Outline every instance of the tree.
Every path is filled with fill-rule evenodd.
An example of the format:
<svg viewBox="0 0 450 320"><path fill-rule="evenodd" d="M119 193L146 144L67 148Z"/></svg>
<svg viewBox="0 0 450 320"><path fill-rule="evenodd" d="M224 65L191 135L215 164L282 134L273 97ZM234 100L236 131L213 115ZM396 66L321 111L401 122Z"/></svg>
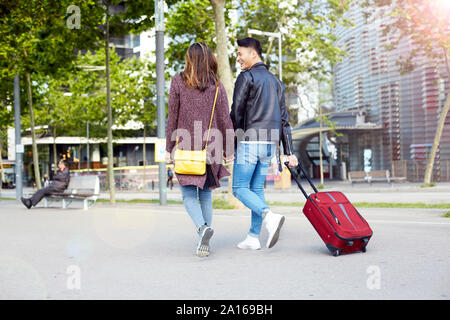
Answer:
<svg viewBox="0 0 450 320"><path fill-rule="evenodd" d="M232 5L232 1L216 0L191 0L187 1L181 1L171 7L167 18L166 29L170 40L167 55L170 65L174 68L170 71L181 72L184 65L185 55L188 48L191 44L197 41L204 41L216 54L218 61L218 69L219 77L225 88L227 93L227 97L231 106L234 85L233 74L230 64L233 58L228 52L230 45L230 37L233 41L234 26L231 25L230 13L233 9ZM232 194L231 189L231 175L229 181L228 194L230 204L237 206L239 203Z"/></svg>
<svg viewBox="0 0 450 320"><path fill-rule="evenodd" d="M109 60L110 34L118 36L132 32L138 33L143 30L150 29L154 24L154 1L138 0L110 0L98 1L94 0L78 1L64 0L56 2L51 0L35 1L20 1L5 0L0 7L0 33L1 37L0 52L1 66L4 61L9 61L7 69L25 73L29 89L33 83L33 77L37 74L48 75L53 74L65 67L74 67L72 63L75 58L74 51L85 49L96 49L100 46L104 46L106 53L104 63L106 70L106 106L111 110L111 87L109 79L110 67ZM108 114L109 126L108 133L109 157L112 161L112 133L110 129L113 121L110 111ZM34 117L31 90L28 90L28 97L31 123ZM110 183L110 201L114 204L114 183ZM108 169L110 182L113 182L111 164ZM34 146L33 157L37 157L37 150ZM36 176L39 172L36 160L35 162ZM165 2L169 5L177 1L169 0ZM35 137L32 143L35 147Z"/></svg>
<svg viewBox="0 0 450 320"><path fill-rule="evenodd" d="M218 73L226 91L228 100L231 108L231 106L233 99L233 90L234 86L233 81L233 77L230 65L230 61L228 51L228 44L229 42L226 29L225 18L225 0L210 0L214 10L215 31L217 44ZM239 208L243 206L241 202L237 200L232 193L232 188L233 166L230 166L230 175L228 181L228 200L229 204L236 208Z"/></svg>
<svg viewBox="0 0 450 320"><path fill-rule="evenodd" d="M94 53L79 54L75 62L80 68L66 74L64 78L48 80L47 90L44 94L46 98L46 113L39 114L42 121L51 125L52 134L56 137L56 129L59 135L84 135L84 129L88 121L90 126L90 137L101 138L106 137L107 123L106 93L104 89L105 77L105 71L101 68L105 60L105 49L101 48ZM154 119L156 107L150 98L154 96L154 65L147 60L134 57L130 59L125 59L120 62L120 58L112 48L110 55L111 66L110 70L111 86L111 113L113 121L112 125L119 128L130 121L140 122L144 124L144 128L150 129L155 126ZM98 71L92 71L85 70L86 66L100 67ZM119 134L120 130L116 130L115 136Z"/></svg>
<svg viewBox="0 0 450 320"><path fill-rule="evenodd" d="M102 0L101 5L104 11L105 19L105 26L103 35L105 51L106 55L105 59L106 81L106 96L108 127L107 126L108 152L108 176L110 195L110 203L115 204L115 188L112 158L113 160L112 131L113 120L112 116L111 97L110 67L109 58L110 34L118 36L132 32L137 32L149 29L154 26L154 7L155 9L154 1L136 0L130 0L126 1L120 0ZM124 8L115 14L109 11L114 5L125 4ZM177 1L169 0L165 2L169 5Z"/></svg>
<svg viewBox="0 0 450 320"><path fill-rule="evenodd" d="M231 69L229 56L228 52L228 48L229 42L226 28L225 9L225 0L209 0L214 10L215 31L217 44L218 73L227 93L227 97L231 105L233 94L233 77Z"/></svg>
<svg viewBox="0 0 450 320"><path fill-rule="evenodd" d="M381 15L387 15L391 17L393 21L386 25L383 31L384 34L391 33L397 34L396 38L388 48L389 50L397 47L401 39L405 38L409 38L416 44L405 58L400 57L398 61L400 68L400 72L410 72L416 68L420 58L426 57L429 63L438 67L444 65L446 71L447 83L450 79L450 69L448 60L450 51L450 35L448 31L448 23L450 20L450 6L448 1L442 0L431 1L425 0L417 0L413 1L407 0L365 0L362 5L370 10L374 7L379 8L379 15L375 15L375 18ZM434 163L436 155L450 106L450 96L447 91L447 96L438 121L435 137L432 146L426 168L424 179L424 186L430 186L431 182ZM368 17L372 16L367 12Z"/></svg>
<svg viewBox="0 0 450 320"><path fill-rule="evenodd" d="M9 71L13 70L17 73L24 73L26 78L27 98L29 110L32 141L34 170L37 188L41 188L40 175L38 161L32 91L32 76L43 74L49 75L69 66L75 57L73 53L74 48L92 44L92 20L84 19L84 25L85 29L83 33L71 32L64 21L65 9L70 6L71 1L67 0L56 2L50 0L36 1L20 1L5 1L0 8L0 28L2 60L1 65L6 67ZM92 4L91 0L79 5L87 10Z"/></svg>
<svg viewBox="0 0 450 320"><path fill-rule="evenodd" d="M287 89L303 84L304 77L298 77L302 74L308 74L310 78L318 80L328 79L331 75L332 66L339 61L344 52L334 45L336 38L332 31L339 25L350 25L349 21L342 17L348 1L342 3L336 0L286 0L281 3L275 0L245 0L240 2L242 8L243 16L239 18L239 25L237 29L238 38L247 37L249 28L276 33L281 32L282 39L283 71L283 82ZM253 35L262 42L263 50L263 58L266 65L275 67L278 75L278 68L279 56L274 43L276 39L263 36Z"/></svg>
<svg viewBox="0 0 450 320"><path fill-rule="evenodd" d="M166 31L169 39L169 43L167 53L167 57L172 68L171 72L179 72L183 69L186 51L191 44L197 41L204 41L218 56L218 41L215 35L216 29L215 19L216 15L210 0L191 0L187 1L181 1L170 8L167 16ZM233 8L230 1L227 2L223 1L225 5L223 10L225 26L229 32L225 35L229 38L227 41L227 47L231 46L229 39L233 40L233 26L231 25L230 12ZM231 58L226 51L230 66L232 57ZM219 61L219 70L223 63ZM233 81L231 80L231 86Z"/></svg>

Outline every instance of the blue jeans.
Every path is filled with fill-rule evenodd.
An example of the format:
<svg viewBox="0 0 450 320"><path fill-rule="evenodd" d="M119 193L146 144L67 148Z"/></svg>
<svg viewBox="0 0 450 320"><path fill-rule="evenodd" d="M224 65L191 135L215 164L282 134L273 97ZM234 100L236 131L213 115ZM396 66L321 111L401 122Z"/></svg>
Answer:
<svg viewBox="0 0 450 320"><path fill-rule="evenodd" d="M275 153L277 147L273 144L248 144L239 142L237 146L233 170L233 183L232 187L233 195L243 203L247 207L251 210L251 224L250 233L258 237L260 233L263 219L263 212L269 209L265 202L264 189L264 182L267 174L271 159Z"/></svg>
<svg viewBox="0 0 450 320"><path fill-rule="evenodd" d="M197 229L206 224L211 227L212 219L212 213L213 209L212 202L211 190L206 189L204 190L193 185L188 186L181 186L182 196L185 208L193 221Z"/></svg>

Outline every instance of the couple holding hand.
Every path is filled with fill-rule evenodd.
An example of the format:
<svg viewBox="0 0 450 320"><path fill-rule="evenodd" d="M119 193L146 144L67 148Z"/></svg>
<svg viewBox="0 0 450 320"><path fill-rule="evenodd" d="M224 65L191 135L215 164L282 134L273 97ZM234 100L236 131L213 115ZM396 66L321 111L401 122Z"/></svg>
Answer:
<svg viewBox="0 0 450 320"><path fill-rule="evenodd" d="M171 164L177 144L179 148L182 143L178 140L182 135L186 149L198 149L194 145L200 141L202 151L207 145L208 158L205 175L176 174L181 188L184 205L195 225L199 238L195 253L200 257L207 257L210 252L210 240L213 234L211 226L213 209L211 190L220 186L219 179L231 175L222 164L222 157L225 162L234 161L232 184L232 194L251 210L251 226L247 237L237 245L238 248L256 250L261 248L259 237L264 221L268 236L266 245L269 249L276 244L285 217L272 212L265 202L264 183L271 160L275 156L279 157L279 145L280 139L290 167L298 165L298 161L294 153L284 94L285 88L281 81L273 75L262 61L262 50L261 43L253 38L238 39L237 61L241 67L241 71L235 83L231 113L229 113L229 104L224 86L220 83L217 72L218 68L217 60L205 43L199 42L192 44L187 51L184 71L172 77L170 90L166 131L166 162ZM213 144L205 138L209 128L215 131L214 148L209 149Z"/></svg>

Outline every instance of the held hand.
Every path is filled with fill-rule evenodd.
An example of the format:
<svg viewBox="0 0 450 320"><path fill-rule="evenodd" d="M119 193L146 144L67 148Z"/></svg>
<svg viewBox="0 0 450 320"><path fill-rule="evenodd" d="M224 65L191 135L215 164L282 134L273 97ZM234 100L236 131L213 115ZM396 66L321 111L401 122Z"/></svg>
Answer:
<svg viewBox="0 0 450 320"><path fill-rule="evenodd" d="M285 157L285 161L289 161L289 167L294 167L298 165L298 161L297 157L293 154L291 155L289 155Z"/></svg>
<svg viewBox="0 0 450 320"><path fill-rule="evenodd" d="M234 161L235 156L234 153L231 157L227 158L224 156L223 157L224 162L227 163Z"/></svg>
<svg viewBox="0 0 450 320"><path fill-rule="evenodd" d="M165 158L165 162L168 164L174 163L173 162L171 158L171 154L170 153L166 151Z"/></svg>

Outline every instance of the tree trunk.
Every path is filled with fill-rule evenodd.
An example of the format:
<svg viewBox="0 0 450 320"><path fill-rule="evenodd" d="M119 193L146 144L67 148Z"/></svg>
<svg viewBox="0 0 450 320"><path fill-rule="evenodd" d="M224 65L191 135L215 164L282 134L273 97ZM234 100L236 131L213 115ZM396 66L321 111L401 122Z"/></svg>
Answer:
<svg viewBox="0 0 450 320"><path fill-rule="evenodd" d="M426 168L424 179L424 185L428 187L431 183L434 164L437 149L439 145L445 122L450 106L450 93L447 93L447 98L443 109L442 110L439 121L434 140L430 153L430 156ZM447 54L445 47L443 49L444 54L444 58L446 66L447 74L448 79L450 79L450 70L448 61Z"/></svg>
<svg viewBox="0 0 450 320"><path fill-rule="evenodd" d="M31 78L29 73L26 74L27 85L27 89L28 101L30 116L30 122L32 138L32 148L33 162L35 178L37 189L41 189L42 188L39 168L39 158L36 140L35 125L33 107L32 101L31 84Z"/></svg>
<svg viewBox="0 0 450 320"><path fill-rule="evenodd" d="M105 63L106 75L106 87L107 109L108 126L107 131L107 146L108 164L107 168L108 174L109 187L110 195L110 204L115 204L115 182L113 168L113 154L112 131L112 109L111 105L110 70L109 62L110 58L109 49L109 4L107 4L106 9L106 28L105 47L106 59Z"/></svg>
<svg viewBox="0 0 450 320"><path fill-rule="evenodd" d="M425 173L424 182L424 186L429 186L432 179L432 175L434 164L437 148L439 145L444 126L445 122L450 106L450 94L447 94L447 97L445 105L442 111L434 140L431 150L426 169Z"/></svg>
<svg viewBox="0 0 450 320"><path fill-rule="evenodd" d="M53 172L54 170L54 174L56 174L58 170L58 165L57 167L58 161L57 156L56 139L56 127L54 127L53 130L53 157L54 167Z"/></svg>
<svg viewBox="0 0 450 320"><path fill-rule="evenodd" d="M4 170L2 160L2 150L3 146L1 136L0 137L0 164L1 176L0 187L0 191L2 188L2 184L5 180Z"/></svg>
<svg viewBox="0 0 450 320"><path fill-rule="evenodd" d="M228 40L225 23L225 13L224 9L225 5L225 0L210 0L214 11L215 23L215 28L217 43L217 48L218 70L219 76L224 86L227 93L227 97L231 106L232 99L233 95L233 78L231 69L229 61L228 50L227 51Z"/></svg>
<svg viewBox="0 0 450 320"><path fill-rule="evenodd" d="M225 0L209 0L212 6L214 11L216 37L217 43L217 48L218 70L219 76L225 88L230 107L231 107L233 96L233 88L234 88L232 71L230 66L228 52L227 48L228 40L225 23ZM230 167L230 175L228 179L228 203L236 208L242 208L243 204L233 196L232 191L233 164Z"/></svg>
<svg viewBox="0 0 450 320"><path fill-rule="evenodd" d="M78 156L79 154L78 159L78 170L81 170L81 150L82 146L80 142L79 147Z"/></svg>

